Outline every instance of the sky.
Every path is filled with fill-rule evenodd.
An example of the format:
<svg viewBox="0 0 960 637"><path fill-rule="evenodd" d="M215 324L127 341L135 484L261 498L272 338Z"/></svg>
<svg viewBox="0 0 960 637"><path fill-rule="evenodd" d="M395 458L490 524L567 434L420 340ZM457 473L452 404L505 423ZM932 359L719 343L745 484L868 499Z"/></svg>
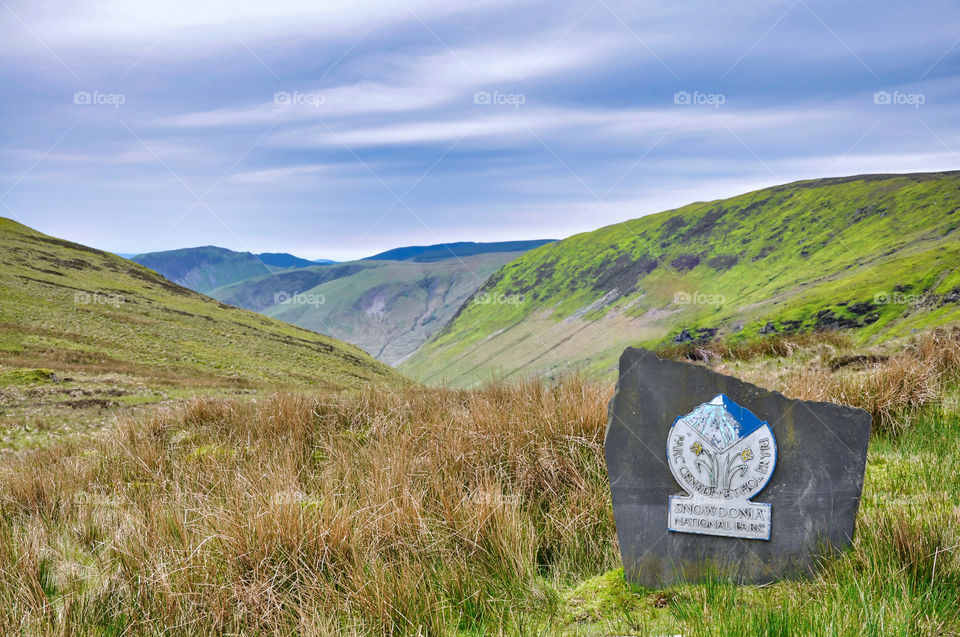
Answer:
<svg viewBox="0 0 960 637"><path fill-rule="evenodd" d="M469 4L437 0L0 0L0 214L52 235L115 252L136 253L212 244L242 251L292 253L306 258L355 259L399 246L447 242L561 238L696 201L717 199L793 180L857 174L960 169L960 77L960 4L953 2L766 0L621 2L617 0L551 1L475 0Z"/></svg>

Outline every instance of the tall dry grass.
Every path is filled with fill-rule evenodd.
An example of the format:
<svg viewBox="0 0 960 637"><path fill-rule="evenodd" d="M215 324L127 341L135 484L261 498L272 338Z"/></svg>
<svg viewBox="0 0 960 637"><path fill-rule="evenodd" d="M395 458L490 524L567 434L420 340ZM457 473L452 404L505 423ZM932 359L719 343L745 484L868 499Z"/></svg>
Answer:
<svg viewBox="0 0 960 637"><path fill-rule="evenodd" d="M562 587L620 566L602 447L610 387L571 378L551 387L535 381L490 385L475 391L412 388L334 395L275 394L258 400L197 399L121 426L94 443L68 440L43 449L0 457L0 634L198 635L455 634L519 634L544 628L530 625L562 607ZM789 361L763 354L736 362L716 356L710 364L794 395L869 407L880 421L933 405L958 376L958 330L926 334L898 350L856 358L837 340L796 344ZM908 596L912 605L903 617L926 616L935 605L948 618L960 573L955 529L937 536L935 529L955 527L956 509L945 505L910 527L899 510L870 510L853 554L828 569L812 590L848 595L833 606L841 623L865 590L876 597L863 612L890 607L890 599ZM872 502L926 483L943 492L953 483L924 458L954 441L955 418L902 458L917 460L917 474L874 473ZM795 616L817 626L804 601ZM692 615L683 632L695 635L702 622ZM727 618L737 627L738 611Z"/></svg>
<svg viewBox="0 0 960 637"><path fill-rule="evenodd" d="M619 562L602 452L609 389L573 379L551 389L535 382L491 386L476 392L414 389L320 398L283 394L254 402L197 399L182 407L127 426L89 450L68 443L2 464L0 476L0 633L49 633L68 626L94 626L100 617L115 633L244 634L439 634L451 628L515 626L524 613L557 603L550 583L613 569Z"/></svg>
<svg viewBox="0 0 960 637"><path fill-rule="evenodd" d="M826 346L838 349L848 349L852 347L852 341L848 333L835 330L809 331L793 333L777 333L760 338L742 342L720 341L705 343L693 343L671 344L658 349L658 355L667 358L707 363L713 363L721 361L741 361L752 360L763 357L775 357L784 358L793 356L796 352L815 347Z"/></svg>
<svg viewBox="0 0 960 637"><path fill-rule="evenodd" d="M837 332L809 333L793 336L775 336L742 345L715 345L670 347L660 351L661 356L697 361L795 398L839 403L861 408L871 413L875 429L886 434L905 431L911 418L925 409L940 407L940 401L960 382L960 327L928 330L905 343L868 353L858 352L847 335ZM734 368L731 364L766 359L790 359L788 364L759 365Z"/></svg>

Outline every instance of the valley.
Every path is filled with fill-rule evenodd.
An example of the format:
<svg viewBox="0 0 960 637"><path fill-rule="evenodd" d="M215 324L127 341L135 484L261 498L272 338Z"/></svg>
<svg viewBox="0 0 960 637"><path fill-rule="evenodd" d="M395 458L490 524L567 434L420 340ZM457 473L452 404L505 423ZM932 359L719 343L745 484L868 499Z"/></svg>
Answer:
<svg viewBox="0 0 960 637"><path fill-rule="evenodd" d="M443 244L397 248L361 260L322 265L299 260L294 267L264 273L262 265L245 260L246 269L223 273L222 249L194 249L144 255L137 259L143 263L156 265L158 272L227 304L255 311L307 329L352 343L383 362L397 364L409 356L426 340L445 325L461 305L499 268L529 250L543 245L549 241L517 241L513 242ZM214 273L221 280L240 278L230 284L211 288L198 282L203 273ZM232 253L232 261L239 259L241 253Z"/></svg>

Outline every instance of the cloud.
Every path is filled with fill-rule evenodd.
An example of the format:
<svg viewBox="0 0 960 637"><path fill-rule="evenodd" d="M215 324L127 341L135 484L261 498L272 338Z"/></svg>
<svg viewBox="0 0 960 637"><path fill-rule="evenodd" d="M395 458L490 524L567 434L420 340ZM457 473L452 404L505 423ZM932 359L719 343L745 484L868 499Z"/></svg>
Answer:
<svg viewBox="0 0 960 637"><path fill-rule="evenodd" d="M449 91L433 89L429 87L415 91L408 87L391 86L372 82L361 82L326 90L300 90L278 91L272 94L262 96L263 102L239 108L224 108L156 118L151 123L162 127L187 128L263 126L278 122L298 122L366 114L414 111L434 106L450 99Z"/></svg>
<svg viewBox="0 0 960 637"><path fill-rule="evenodd" d="M449 3L438 0L345 0L275 0L268 2L257 0L166 0L162 2L132 2L128 0L102 0L98 2L77 3L66 0L47 0L42 7L26 0L10 3L10 7L37 36L50 46L90 48L108 48L133 42L148 43L167 36L179 37L184 35L213 44L220 42L235 42L240 38L256 42L282 37L318 39L359 30L363 32L373 24L405 22L442 17L456 11ZM470 4L477 10L503 5L508 0L478 0Z"/></svg>
<svg viewBox="0 0 960 637"><path fill-rule="evenodd" d="M660 135L671 129L675 134L713 132L727 135L729 131L780 130L828 118L825 114L809 111L774 109L718 114L670 106L657 109L577 109L535 108L529 104L517 109L507 106L471 105L472 113L440 120L424 119L364 127L358 126L342 129L322 125L282 131L271 137L269 144L287 147L423 145L477 139L500 141L511 146L521 143L539 145L538 134L556 132L568 134L576 130L580 142L636 140L639 136Z"/></svg>
<svg viewBox="0 0 960 637"><path fill-rule="evenodd" d="M282 184L289 184L291 180L299 178L312 177L343 165L341 164L306 164L261 170L241 172L228 176L226 181L238 184L253 184L257 185Z"/></svg>
<svg viewBox="0 0 960 637"><path fill-rule="evenodd" d="M483 0L464 6L437 0L228 1L151 3L105 0L94 2L9 0L0 45L0 91L7 130L0 156L0 173L15 185L6 201L25 221L38 220L52 233L68 208L75 225L60 224L65 234L86 227L90 237L108 226L116 250L138 252L163 235L164 248L230 241L220 219L248 243L280 249L293 237L339 249L372 226L400 193L412 187L405 201L444 240L561 236L700 199L712 199L783 181L851 173L941 169L957 166L960 133L952 108L960 94L960 48L951 29L960 17L960 7L938 0L927 13L886 0L867 13L848 3L739 0L726 3L607 0L601 3ZM429 233L399 204L363 240L382 248ZM125 94L123 108L97 109L72 103L76 90ZM219 220L196 208L166 235L167 221L195 202L185 184L200 194L223 175L208 199ZM922 108L873 103L879 90L923 93ZM723 105L676 104L674 94L722 94ZM596 206L591 191L610 195Z"/></svg>
<svg viewBox="0 0 960 637"><path fill-rule="evenodd" d="M402 55L376 56L364 64L378 70L380 77L338 85L286 82L283 90L262 94L245 106L221 108L155 118L151 123L160 126L187 128L242 126L262 126L277 122L302 122L343 119L362 115L401 113L436 110L449 105L470 106L477 91L494 92L515 84L535 86L540 79L590 67L622 52L629 42L626 37L606 38L599 42L587 36L569 37L561 48L556 38L458 49L445 49L430 55L406 56Z"/></svg>

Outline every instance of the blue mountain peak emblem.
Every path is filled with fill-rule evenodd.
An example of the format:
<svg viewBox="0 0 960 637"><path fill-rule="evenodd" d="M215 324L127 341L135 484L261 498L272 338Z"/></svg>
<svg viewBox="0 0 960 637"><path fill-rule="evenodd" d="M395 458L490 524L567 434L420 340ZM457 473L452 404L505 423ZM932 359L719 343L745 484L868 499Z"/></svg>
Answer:
<svg viewBox="0 0 960 637"><path fill-rule="evenodd" d="M737 404L723 394L719 394L710 401L700 405L691 412L680 419L702 435L716 450L722 451L767 424L747 409Z"/></svg>

